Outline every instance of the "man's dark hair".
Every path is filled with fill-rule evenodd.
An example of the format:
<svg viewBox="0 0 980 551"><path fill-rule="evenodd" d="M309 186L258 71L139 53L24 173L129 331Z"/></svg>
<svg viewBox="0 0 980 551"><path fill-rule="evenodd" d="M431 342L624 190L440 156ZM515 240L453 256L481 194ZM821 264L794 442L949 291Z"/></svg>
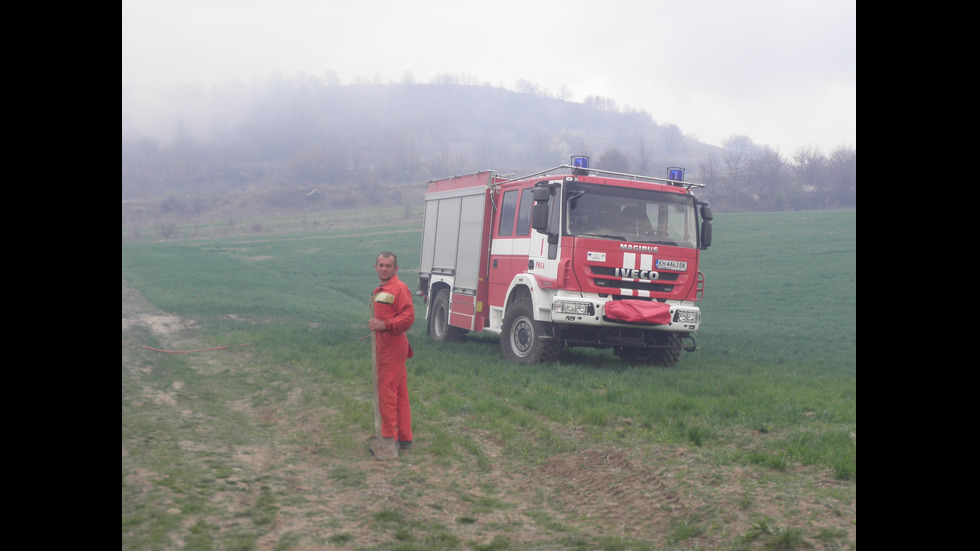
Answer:
<svg viewBox="0 0 980 551"><path fill-rule="evenodd" d="M397 267L398 265L397 257L394 253L387 251L382 251L378 256L378 258L382 257L389 258L389 257L394 259L394 266Z"/></svg>

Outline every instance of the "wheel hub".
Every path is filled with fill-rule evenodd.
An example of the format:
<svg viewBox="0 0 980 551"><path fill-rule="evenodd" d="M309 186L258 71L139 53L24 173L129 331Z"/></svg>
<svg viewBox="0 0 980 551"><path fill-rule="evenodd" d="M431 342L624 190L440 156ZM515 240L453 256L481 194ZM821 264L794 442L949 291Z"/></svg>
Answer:
<svg viewBox="0 0 980 551"><path fill-rule="evenodd" d="M513 335L513 341L515 345L515 349L522 355L526 355L530 350L532 346L533 336L533 330L530 325L526 320L521 320L520 322L515 324Z"/></svg>

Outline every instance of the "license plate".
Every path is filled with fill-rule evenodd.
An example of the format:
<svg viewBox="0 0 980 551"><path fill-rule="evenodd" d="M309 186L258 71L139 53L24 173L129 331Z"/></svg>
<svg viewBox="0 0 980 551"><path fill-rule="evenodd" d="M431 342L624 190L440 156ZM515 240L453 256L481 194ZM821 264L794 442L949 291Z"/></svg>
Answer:
<svg viewBox="0 0 980 551"><path fill-rule="evenodd" d="M668 260L658 259L656 262L656 269L670 270L675 271L687 271L687 262L683 261Z"/></svg>

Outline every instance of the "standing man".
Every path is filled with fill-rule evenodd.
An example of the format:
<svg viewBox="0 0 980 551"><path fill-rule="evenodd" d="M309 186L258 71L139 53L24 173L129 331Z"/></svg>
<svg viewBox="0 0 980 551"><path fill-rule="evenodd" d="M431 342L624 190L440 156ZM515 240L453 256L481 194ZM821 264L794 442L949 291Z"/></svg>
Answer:
<svg viewBox="0 0 980 551"><path fill-rule="evenodd" d="M412 357L413 353L405 333L413 324L415 316L412 295L407 286L397 275L398 268L396 255L386 251L378 255L375 267L380 283L373 293L373 316L368 322L369 329L375 333L378 394L383 449L394 450L397 442L397 448L405 452L411 448L412 440L411 417L407 384L406 359Z"/></svg>

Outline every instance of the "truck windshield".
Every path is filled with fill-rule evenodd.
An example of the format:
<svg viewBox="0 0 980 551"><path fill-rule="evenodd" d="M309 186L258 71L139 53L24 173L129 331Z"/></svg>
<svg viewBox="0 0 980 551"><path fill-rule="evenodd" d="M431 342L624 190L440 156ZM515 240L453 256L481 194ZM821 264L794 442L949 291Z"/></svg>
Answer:
<svg viewBox="0 0 980 551"><path fill-rule="evenodd" d="M566 213L565 220L566 234L579 237L593 237L643 243L654 243L693 248L697 247L697 224L694 198L687 195L663 192L649 189L629 188L573 182L568 182L565 188Z"/></svg>

